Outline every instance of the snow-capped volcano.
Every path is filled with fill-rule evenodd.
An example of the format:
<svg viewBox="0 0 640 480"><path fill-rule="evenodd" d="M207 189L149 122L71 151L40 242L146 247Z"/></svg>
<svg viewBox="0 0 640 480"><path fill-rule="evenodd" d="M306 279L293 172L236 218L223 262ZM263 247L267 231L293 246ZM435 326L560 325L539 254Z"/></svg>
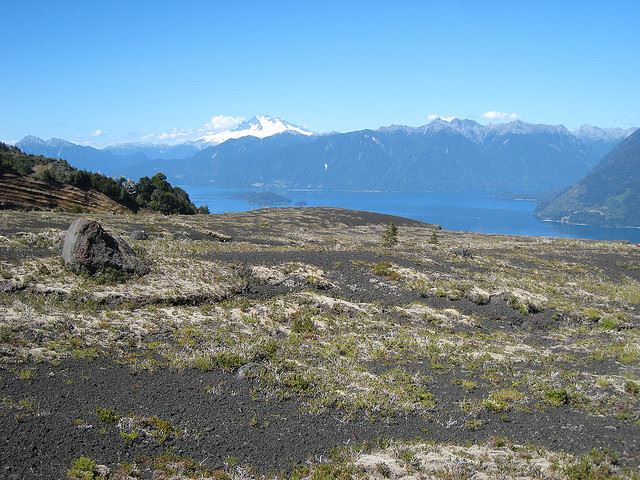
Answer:
<svg viewBox="0 0 640 480"><path fill-rule="evenodd" d="M312 135L312 132L296 125L287 122L279 118L272 117L267 115L255 116L243 122L231 130L213 133L206 133L197 139L198 142L213 144L218 144L227 140L249 136L263 138L282 133L287 132L295 133L303 135Z"/></svg>

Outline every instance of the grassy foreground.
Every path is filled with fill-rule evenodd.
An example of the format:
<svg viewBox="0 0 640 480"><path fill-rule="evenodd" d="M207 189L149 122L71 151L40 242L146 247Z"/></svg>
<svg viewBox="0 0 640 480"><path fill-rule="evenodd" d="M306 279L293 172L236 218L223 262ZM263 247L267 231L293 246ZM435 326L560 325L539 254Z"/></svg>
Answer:
<svg viewBox="0 0 640 480"><path fill-rule="evenodd" d="M73 478L245 478L478 478L566 478L571 479L638 478L640 440L640 247L628 243L482 235L444 231L432 226L379 215L333 209L270 209L231 215L160 216L94 216L111 232L126 237L131 230L146 229L151 239L129 242L152 266L151 274L136 279L111 272L92 277L67 271L59 258L61 236L76 216L55 212L0 212L0 416L2 456L17 479L55 475ZM65 448L40 449L38 460L29 451L39 440L66 437ZM390 221L398 224L397 245L387 234Z"/></svg>

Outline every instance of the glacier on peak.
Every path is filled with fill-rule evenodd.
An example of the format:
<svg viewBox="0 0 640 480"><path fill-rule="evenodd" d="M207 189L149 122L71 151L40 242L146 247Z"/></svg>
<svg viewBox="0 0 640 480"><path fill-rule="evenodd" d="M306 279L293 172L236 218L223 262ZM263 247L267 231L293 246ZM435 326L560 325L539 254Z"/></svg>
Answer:
<svg viewBox="0 0 640 480"><path fill-rule="evenodd" d="M290 123L279 118L266 115L259 115L251 118L241 123L236 127L230 130L226 131L211 133L206 133L198 138L197 142L209 144L218 144L230 139L234 139L249 136L253 136L259 138L265 138L274 135L287 132L291 133L295 133L308 136L314 133L302 127Z"/></svg>

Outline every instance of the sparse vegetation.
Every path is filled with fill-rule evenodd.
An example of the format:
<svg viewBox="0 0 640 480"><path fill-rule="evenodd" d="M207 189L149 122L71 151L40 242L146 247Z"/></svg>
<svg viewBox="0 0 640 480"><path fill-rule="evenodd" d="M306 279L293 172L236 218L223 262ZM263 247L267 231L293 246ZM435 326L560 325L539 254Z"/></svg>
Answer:
<svg viewBox="0 0 640 480"><path fill-rule="evenodd" d="M501 389L501 390L491 393L482 403L485 408L491 411L498 412L502 412L510 410L514 402L521 400L524 396L519 391L512 389Z"/></svg>
<svg viewBox="0 0 640 480"><path fill-rule="evenodd" d="M396 271L394 269L393 265L389 262L383 261L385 262L380 262L375 264L372 268L372 272L376 275L385 277L393 281L398 281L402 278L400 274Z"/></svg>
<svg viewBox="0 0 640 480"><path fill-rule="evenodd" d="M202 377L197 405L215 404L223 396L244 395L238 385L251 385L246 400L278 410L281 400L292 399L308 414L322 413L338 421L387 422L424 421L427 429L462 432L472 438L499 431L518 431L571 411L568 428L558 431L557 443L572 435L577 421L596 440L604 425L625 425L618 431L632 431L640 420L638 314L633 303L639 283L633 269L595 260L624 257L630 266L638 254L633 246L615 243L482 236L438 231L438 248L431 246L432 227L402 227L402 241L392 250L380 247L380 226L360 226L355 233L297 208L293 213L258 212L216 217L216 231L246 230L246 241L220 243L209 238L210 221L202 217L166 217L153 214L134 220L154 235L144 242L144 256L155 268L146 278L96 279L68 273L57 259L61 229L52 227L29 233L32 223L43 220L40 212L11 212L10 223L19 231L0 231L0 247L12 257L0 260L1 279L19 287L0 294L0 342L5 370L13 381L36 391L54 365L69 369L67 362L112 362L132 368L142 379L161 370ZM185 418L124 410L116 404L93 406L96 415L75 412L66 423L78 434L114 440L122 448L190 442L207 441ZM301 469L301 479L317 475L396 476L400 470L412 476L425 466L421 454L445 451L453 458L477 458L468 445L461 457L454 446L401 444L406 456L377 447L389 458L362 463L368 453L360 451ZM44 401L18 396L0 405L0 415L24 425L53 413ZM256 433L288 426L287 420L261 413L252 406L239 421ZM176 456L175 462L158 460L157 471L189 478L209 470ZM556 452L547 457L559 466L553 475L583 475L588 463L578 457L564 457ZM108 229L121 236L130 230L130 220L114 216L103 219ZM55 378L61 390L84 388L84 378L63 374ZM452 462L431 473L436 478L465 478ZM111 472L144 470L151 464L128 466L112 461ZM518 457L522 451L503 439L497 447ZM610 476L624 478L624 468L609 461ZM65 224L72 217L53 212L46 219ZM231 462L222 474L232 476L245 467ZM290 223L310 225L302 235ZM282 242L298 241L294 254ZM191 231L189 237L174 237L174 231ZM40 256L15 254L36 248ZM620 445L614 432L608 438ZM461 255L467 247L473 256Z"/></svg>
<svg viewBox="0 0 640 480"><path fill-rule="evenodd" d="M555 389L546 391L544 395L545 397L545 401L551 405L558 407L570 404L571 397L569 393L566 389L562 388L563 389Z"/></svg>
<svg viewBox="0 0 640 480"><path fill-rule="evenodd" d="M602 450L594 449L589 453L580 457L562 469L568 480L609 480L611 479L624 478L618 474L620 470L616 467L618 455L609 450ZM638 478L635 474L634 478Z"/></svg>
<svg viewBox="0 0 640 480"><path fill-rule="evenodd" d="M72 462L72 466L66 472L67 477L71 480L94 480L97 476L96 469L97 465L95 461L89 457L83 456L77 458Z"/></svg>
<svg viewBox="0 0 640 480"><path fill-rule="evenodd" d="M18 377L23 380L32 380L36 377L35 369L31 368L23 368L18 371L17 374Z"/></svg>

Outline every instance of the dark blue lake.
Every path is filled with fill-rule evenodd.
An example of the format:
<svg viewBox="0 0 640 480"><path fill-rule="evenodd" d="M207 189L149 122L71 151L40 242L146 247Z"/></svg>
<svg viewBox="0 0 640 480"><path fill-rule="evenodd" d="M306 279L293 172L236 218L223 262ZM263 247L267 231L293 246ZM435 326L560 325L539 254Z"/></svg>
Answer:
<svg viewBox="0 0 640 480"><path fill-rule="evenodd" d="M297 191L277 192L292 202L275 206L294 206L298 204L337 207L391 214L442 225L445 229L489 233L535 236L567 237L606 240L627 240L640 243L640 229L628 228L608 228L562 224L538 220L534 215L535 202L500 198L478 193L396 192ZM236 196L243 192L222 190L204 186L183 186L196 205L207 204L212 213L239 212L263 207Z"/></svg>

